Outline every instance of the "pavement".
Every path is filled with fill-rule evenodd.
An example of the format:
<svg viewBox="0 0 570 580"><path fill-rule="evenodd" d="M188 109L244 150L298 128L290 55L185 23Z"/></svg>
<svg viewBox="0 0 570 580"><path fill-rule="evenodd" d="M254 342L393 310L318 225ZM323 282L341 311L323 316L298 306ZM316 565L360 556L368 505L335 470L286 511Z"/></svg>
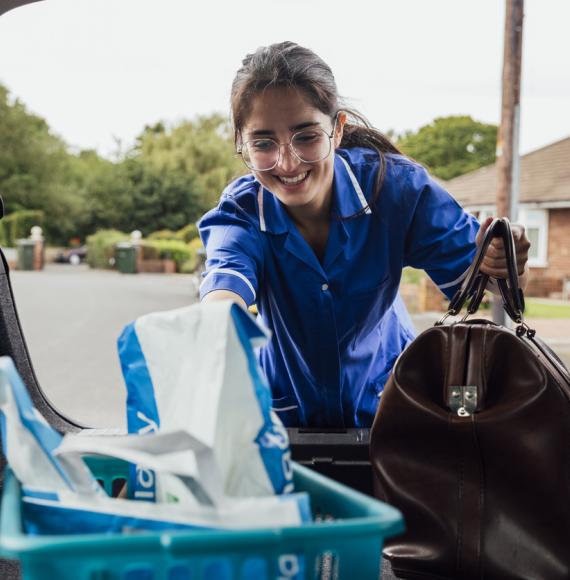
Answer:
<svg viewBox="0 0 570 580"><path fill-rule="evenodd" d="M125 389L117 353L116 342L125 325L146 313L177 308L194 303L197 299L197 278L192 275L139 274L127 275L112 271L90 270L87 266L49 265L41 272L11 272L10 276L14 290L16 303L38 380L48 398L61 412L90 427L125 428ZM570 367L570 320L533 319L528 322ZM411 316L419 332L432 325L443 315L437 311Z"/></svg>

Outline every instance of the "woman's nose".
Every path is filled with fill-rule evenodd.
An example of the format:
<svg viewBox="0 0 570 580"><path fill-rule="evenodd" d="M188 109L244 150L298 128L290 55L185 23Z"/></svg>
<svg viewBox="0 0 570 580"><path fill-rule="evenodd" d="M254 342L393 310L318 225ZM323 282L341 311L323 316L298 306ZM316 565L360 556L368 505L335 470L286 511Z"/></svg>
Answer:
<svg viewBox="0 0 570 580"><path fill-rule="evenodd" d="M299 159L295 156L291 149L289 145L286 144L281 146L281 152L280 159L278 165L283 171L288 173L294 170L300 163Z"/></svg>

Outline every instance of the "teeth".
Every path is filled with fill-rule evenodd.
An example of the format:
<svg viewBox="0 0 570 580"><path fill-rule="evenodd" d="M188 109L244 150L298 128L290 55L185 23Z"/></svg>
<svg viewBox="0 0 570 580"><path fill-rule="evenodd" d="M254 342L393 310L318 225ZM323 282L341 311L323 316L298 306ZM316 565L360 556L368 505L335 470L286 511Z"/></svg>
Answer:
<svg viewBox="0 0 570 580"><path fill-rule="evenodd" d="M285 184L291 184L291 185L299 183L305 179L308 173L309 172L304 173L292 178L280 177L278 178Z"/></svg>

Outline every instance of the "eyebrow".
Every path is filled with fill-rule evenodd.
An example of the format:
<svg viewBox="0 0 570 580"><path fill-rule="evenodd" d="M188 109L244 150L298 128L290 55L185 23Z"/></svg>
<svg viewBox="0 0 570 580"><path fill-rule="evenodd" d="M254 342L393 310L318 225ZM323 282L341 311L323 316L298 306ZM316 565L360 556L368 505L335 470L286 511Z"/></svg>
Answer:
<svg viewBox="0 0 570 580"><path fill-rule="evenodd" d="M319 122L312 121L308 121L289 127L290 132L295 132L303 129L316 126L320 126ZM275 135L275 131L268 129L259 129L249 133L250 137L251 136Z"/></svg>

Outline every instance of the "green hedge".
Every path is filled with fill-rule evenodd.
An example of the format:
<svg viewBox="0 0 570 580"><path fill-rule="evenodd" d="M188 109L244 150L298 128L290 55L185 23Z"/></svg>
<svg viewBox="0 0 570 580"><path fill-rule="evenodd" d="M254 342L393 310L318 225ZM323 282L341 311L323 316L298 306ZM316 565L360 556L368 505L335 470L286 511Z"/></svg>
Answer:
<svg viewBox="0 0 570 580"><path fill-rule="evenodd" d="M114 262L114 257L115 245L120 242L130 240L130 235L117 230L99 230L94 234L87 237L87 261L90 267L95 268L109 269L113 268Z"/></svg>
<svg viewBox="0 0 570 580"><path fill-rule="evenodd" d="M176 237L184 242L188 243L195 239L199 237L198 228L195 223L192 223L176 231Z"/></svg>
<svg viewBox="0 0 570 580"><path fill-rule="evenodd" d="M166 229L162 230L156 231L148 235L146 239L151 240L178 240L179 238L176 232Z"/></svg>
<svg viewBox="0 0 570 580"><path fill-rule="evenodd" d="M38 226L43 227L44 219L44 212L41 210L22 210L10 213L0 221L0 245L7 247L14 247L18 239L28 238L30 235L30 231L33 226Z"/></svg>
<svg viewBox="0 0 570 580"><path fill-rule="evenodd" d="M190 245L178 240L153 240L147 239L142 242L142 253L143 259L173 259L176 263L177 271L182 272L189 272L196 268L197 264L196 255L196 251Z"/></svg>

